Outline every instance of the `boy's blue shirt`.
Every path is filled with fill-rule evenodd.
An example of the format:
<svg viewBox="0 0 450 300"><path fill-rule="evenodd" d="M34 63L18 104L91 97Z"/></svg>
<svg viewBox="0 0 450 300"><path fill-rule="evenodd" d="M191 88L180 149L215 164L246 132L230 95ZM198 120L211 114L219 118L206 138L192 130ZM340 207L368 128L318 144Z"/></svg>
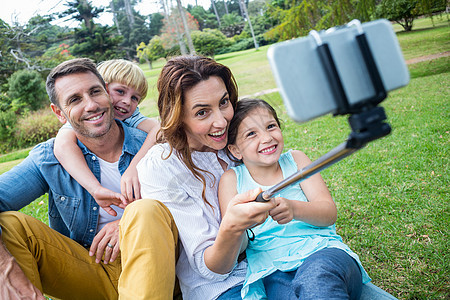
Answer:
<svg viewBox="0 0 450 300"><path fill-rule="evenodd" d="M97 226L100 207L89 193L69 175L53 154L54 139L51 139L36 146L25 160L9 171L0 176L0 212L13 210L17 211L32 202L43 194L48 193L48 214L50 227L76 241L86 247L90 246L95 235ZM133 158L140 149L145 139L147 134L140 130L126 126L122 122L115 120L124 129L124 140L122 153L119 159L119 170L122 175ZM79 141L77 141L89 167L98 180L100 180L100 167L97 157Z"/></svg>
<svg viewBox="0 0 450 300"><path fill-rule="evenodd" d="M131 116L124 120L123 121L124 124L131 127L137 128L138 125L143 121L149 118L140 113L139 108L138 106Z"/></svg>

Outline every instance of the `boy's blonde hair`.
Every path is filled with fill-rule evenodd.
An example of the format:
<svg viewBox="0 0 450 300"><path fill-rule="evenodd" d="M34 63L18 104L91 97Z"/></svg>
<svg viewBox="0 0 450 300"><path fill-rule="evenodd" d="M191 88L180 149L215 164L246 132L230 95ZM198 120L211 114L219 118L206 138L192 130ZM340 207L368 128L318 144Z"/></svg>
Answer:
<svg viewBox="0 0 450 300"><path fill-rule="evenodd" d="M122 59L114 59L110 60L104 61L98 64L97 68L106 83L112 83L117 82L129 86L133 88L139 93L141 97L139 103L146 97L148 89L148 83L144 73L136 64L130 61Z"/></svg>

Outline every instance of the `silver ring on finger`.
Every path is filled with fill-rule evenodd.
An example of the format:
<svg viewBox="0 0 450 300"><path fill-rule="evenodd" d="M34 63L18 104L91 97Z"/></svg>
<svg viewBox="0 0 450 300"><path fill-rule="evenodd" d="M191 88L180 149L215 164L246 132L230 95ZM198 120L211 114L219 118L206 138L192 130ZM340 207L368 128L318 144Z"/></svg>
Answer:
<svg viewBox="0 0 450 300"><path fill-rule="evenodd" d="M115 246L110 243L107 243L107 246L111 248L112 250L114 247Z"/></svg>

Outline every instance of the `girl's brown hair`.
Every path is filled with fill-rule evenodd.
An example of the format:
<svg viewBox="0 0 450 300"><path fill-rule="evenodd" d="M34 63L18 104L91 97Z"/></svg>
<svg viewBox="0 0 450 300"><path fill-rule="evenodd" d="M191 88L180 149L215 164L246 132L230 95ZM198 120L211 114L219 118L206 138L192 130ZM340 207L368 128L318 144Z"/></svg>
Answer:
<svg viewBox="0 0 450 300"><path fill-rule="evenodd" d="M210 173L206 170L199 169L193 162L183 122L183 113L182 109L185 101L184 97L186 92L202 81L208 80L212 76L216 76L222 79L226 87L233 109L236 109L237 97L237 86L234 77L229 68L207 57L192 55L174 57L169 60L163 68L157 82L157 86L159 94L158 103L158 108L161 121L161 125L159 141L165 141L170 145L171 149L170 155L175 148L178 156L197 179L203 183L202 199L209 204L205 197L206 183L205 178L200 172Z"/></svg>

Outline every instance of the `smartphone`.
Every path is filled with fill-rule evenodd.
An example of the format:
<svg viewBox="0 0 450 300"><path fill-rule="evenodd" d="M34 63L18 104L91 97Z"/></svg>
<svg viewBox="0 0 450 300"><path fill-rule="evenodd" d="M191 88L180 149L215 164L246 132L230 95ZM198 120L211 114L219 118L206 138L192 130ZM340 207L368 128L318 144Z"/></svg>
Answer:
<svg viewBox="0 0 450 300"><path fill-rule="evenodd" d="M364 33L378 73L386 92L405 86L409 81L409 73L397 39L390 22L385 19L381 19L361 24L360 28L353 26L342 26L319 32L318 36L323 43L327 44L344 92L350 105L361 103L372 97L376 92L368 72L368 69L355 37L362 32ZM333 83L327 75L318 52L318 39L311 35L271 45L268 50L268 59L278 87L289 115L294 121L301 123L329 113L336 113L339 109L341 104L335 98L332 87Z"/></svg>

